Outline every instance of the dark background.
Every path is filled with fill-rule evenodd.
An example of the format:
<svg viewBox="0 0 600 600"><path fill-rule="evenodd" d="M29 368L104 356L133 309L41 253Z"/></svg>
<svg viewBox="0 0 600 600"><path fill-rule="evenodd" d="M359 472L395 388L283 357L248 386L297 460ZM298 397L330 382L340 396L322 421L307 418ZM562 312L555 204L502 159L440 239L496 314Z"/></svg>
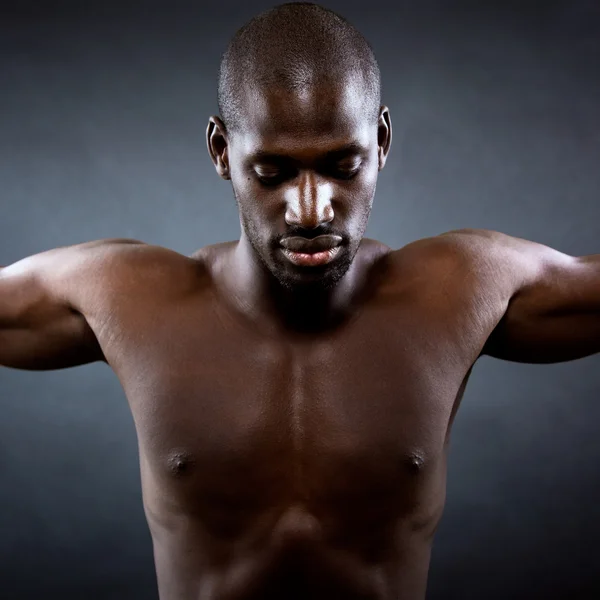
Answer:
<svg viewBox="0 0 600 600"><path fill-rule="evenodd" d="M129 2L12 2L0 12L0 265L46 249L104 237L134 237L188 254L206 244L238 238L239 225L231 188L217 177L206 152L204 136L208 115L216 113L216 81L219 58L234 31L271 2ZM395 135L387 167L381 174L368 235L397 248L410 241L460 227L487 228L538 241L575 256L600 252L600 3L580 0L544 2L421 1L417 2L323 2L345 16L371 40L382 69L384 102L390 107ZM483 358L476 367L454 427L445 513L435 541L427 599L600 599L600 356L555 365L520 365ZM7 600L51 599L157 599L150 537L142 509L134 426L122 390L107 365L96 364L57 372L35 373L0 368L0 598Z"/></svg>

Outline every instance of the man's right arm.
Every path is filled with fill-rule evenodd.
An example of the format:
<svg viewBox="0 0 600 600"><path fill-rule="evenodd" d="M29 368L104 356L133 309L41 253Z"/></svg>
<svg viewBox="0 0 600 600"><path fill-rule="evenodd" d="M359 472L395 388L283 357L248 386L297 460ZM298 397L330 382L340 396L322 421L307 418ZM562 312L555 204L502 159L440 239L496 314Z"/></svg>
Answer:
<svg viewBox="0 0 600 600"><path fill-rule="evenodd" d="M34 255L0 269L0 365L21 369L42 370L66 368L105 359L95 335L82 311L84 307L93 311L98 302L98 288L107 284L106 273L122 245L140 243L133 240L100 240L51 250Z"/></svg>

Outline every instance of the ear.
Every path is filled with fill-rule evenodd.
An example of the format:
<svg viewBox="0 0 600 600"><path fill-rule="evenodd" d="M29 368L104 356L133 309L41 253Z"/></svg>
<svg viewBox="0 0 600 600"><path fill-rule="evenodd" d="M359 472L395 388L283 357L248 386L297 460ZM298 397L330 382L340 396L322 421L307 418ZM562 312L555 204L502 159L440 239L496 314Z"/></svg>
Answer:
<svg viewBox="0 0 600 600"><path fill-rule="evenodd" d="M388 107L381 105L378 123L378 150L379 170L382 170L384 166L391 146L392 136L392 127L390 113Z"/></svg>
<svg viewBox="0 0 600 600"><path fill-rule="evenodd" d="M219 176L226 180L230 180L230 175L228 153L228 143L227 132L224 124L218 116L210 116L206 132L206 137L208 152Z"/></svg>

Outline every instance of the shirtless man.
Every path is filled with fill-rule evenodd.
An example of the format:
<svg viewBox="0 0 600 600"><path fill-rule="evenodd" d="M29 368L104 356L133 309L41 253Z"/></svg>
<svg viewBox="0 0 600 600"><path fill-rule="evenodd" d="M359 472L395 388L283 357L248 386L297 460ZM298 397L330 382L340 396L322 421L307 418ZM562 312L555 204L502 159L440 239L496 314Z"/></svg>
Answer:
<svg viewBox="0 0 600 600"><path fill-rule="evenodd" d="M258 17L236 34L222 60L219 85L220 117L209 118L207 145L218 174L231 182L241 218L241 240L203 248L190 257L132 240L105 240L56 249L24 259L0 270L0 365L24 369L57 369L103 360L116 372L128 398L137 431L144 505L151 533L161 600L351 599L424 600L433 537L444 507L449 431L474 363L483 354L521 362L568 361L600 351L600 256L572 257L541 245L491 231L460 230L417 241L397 250L363 236L372 205L378 173L384 166L391 144L390 111L379 101L379 72L370 47L356 30L335 14L312 4L283 5Z"/></svg>

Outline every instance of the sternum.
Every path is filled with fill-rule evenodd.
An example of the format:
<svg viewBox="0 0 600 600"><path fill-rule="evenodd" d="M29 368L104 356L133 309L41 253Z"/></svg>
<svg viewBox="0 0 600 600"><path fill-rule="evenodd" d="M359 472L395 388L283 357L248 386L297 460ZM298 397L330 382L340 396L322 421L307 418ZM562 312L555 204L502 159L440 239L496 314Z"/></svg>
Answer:
<svg viewBox="0 0 600 600"><path fill-rule="evenodd" d="M289 388L290 392L289 400L290 414L290 430L292 438L292 467L294 472L295 496L300 501L306 501L308 491L305 480L306 474L305 468L306 442L306 400L307 396L305 376L301 360L296 356L291 357Z"/></svg>

